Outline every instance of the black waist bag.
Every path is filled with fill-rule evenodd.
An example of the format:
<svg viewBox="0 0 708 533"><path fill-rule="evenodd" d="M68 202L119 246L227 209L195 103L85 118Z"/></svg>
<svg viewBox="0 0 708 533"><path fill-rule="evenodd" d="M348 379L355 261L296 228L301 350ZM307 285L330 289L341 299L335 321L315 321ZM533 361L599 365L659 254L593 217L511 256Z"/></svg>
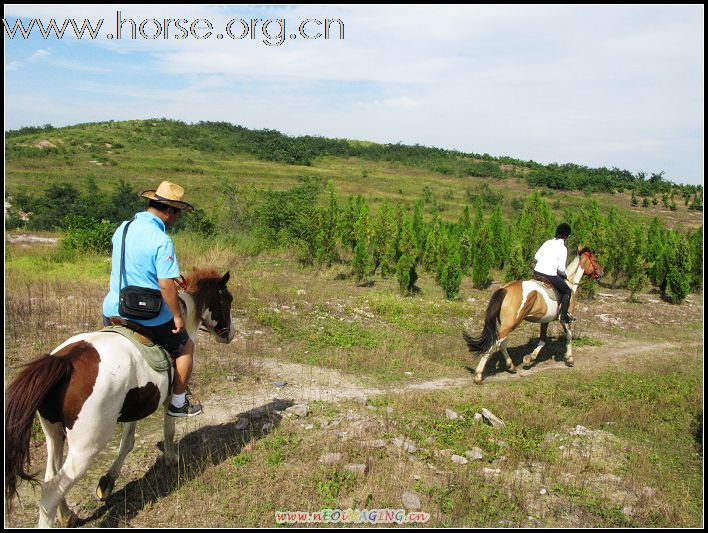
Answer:
<svg viewBox="0 0 708 533"><path fill-rule="evenodd" d="M159 315L162 304L162 296L159 290L152 289L135 286L129 286L120 290L119 297L119 314L124 317L128 318L145 320L155 318Z"/></svg>
<svg viewBox="0 0 708 533"><path fill-rule="evenodd" d="M159 314L162 306L162 296L161 291L154 289L135 286L129 286L121 288L124 275L125 247L125 242L128 226L132 223L132 219L125 227L122 240L121 261L119 280L119 314L124 317L132 319L145 320L156 318Z"/></svg>

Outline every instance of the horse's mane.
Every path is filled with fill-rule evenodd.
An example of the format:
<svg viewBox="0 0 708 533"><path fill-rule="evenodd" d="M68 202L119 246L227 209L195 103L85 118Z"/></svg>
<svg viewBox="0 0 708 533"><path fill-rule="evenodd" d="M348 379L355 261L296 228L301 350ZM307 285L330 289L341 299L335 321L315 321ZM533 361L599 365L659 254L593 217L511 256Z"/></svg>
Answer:
<svg viewBox="0 0 708 533"><path fill-rule="evenodd" d="M595 254L594 250L588 247L584 247L584 248L578 251L578 256L580 256L585 253L588 252L594 255Z"/></svg>
<svg viewBox="0 0 708 533"><path fill-rule="evenodd" d="M222 279L222 275L215 269L203 269L195 267L192 272L184 276L185 286L186 286L185 291L192 295L195 295L199 288L201 282L213 280L214 281L218 281Z"/></svg>
<svg viewBox="0 0 708 533"><path fill-rule="evenodd" d="M185 285L184 291L193 297L195 304L197 316L201 316L206 304L206 294L199 289L209 285L214 285L222 279L222 275L215 269L203 269L196 267L188 274L183 276Z"/></svg>

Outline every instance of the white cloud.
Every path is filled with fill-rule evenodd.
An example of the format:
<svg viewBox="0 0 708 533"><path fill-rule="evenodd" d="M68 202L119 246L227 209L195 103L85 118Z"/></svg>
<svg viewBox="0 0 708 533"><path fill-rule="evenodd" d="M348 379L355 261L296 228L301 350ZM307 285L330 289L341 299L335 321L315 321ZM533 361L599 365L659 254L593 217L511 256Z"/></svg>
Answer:
<svg viewBox="0 0 708 533"><path fill-rule="evenodd" d="M37 59L41 59L46 57L50 55L49 51L45 49L37 49L32 55L30 59L34 60Z"/></svg>
<svg viewBox="0 0 708 533"><path fill-rule="evenodd" d="M7 71L16 71L23 67L23 63L19 61L14 60L12 61L4 64L4 70Z"/></svg>

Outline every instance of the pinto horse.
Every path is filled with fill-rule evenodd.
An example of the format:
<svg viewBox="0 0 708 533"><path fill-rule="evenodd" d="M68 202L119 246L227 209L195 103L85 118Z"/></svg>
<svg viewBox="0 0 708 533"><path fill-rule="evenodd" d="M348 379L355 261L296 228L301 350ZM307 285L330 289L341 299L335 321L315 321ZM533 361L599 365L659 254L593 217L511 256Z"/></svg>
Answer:
<svg viewBox="0 0 708 533"><path fill-rule="evenodd" d="M494 292L487 307L483 332L479 338L474 338L464 331L463 336L471 352L482 352L483 355L477 366L474 381L480 384L487 360L501 347L509 372L517 373L507 349L508 336L524 320L541 324L541 329L539 343L532 353L524 357L523 362L528 365L534 361L545 344L547 329L550 322L558 319L560 303L552 300L539 282L531 280L526 281L518 280L505 285ZM602 277L603 272L596 259L594 252L588 248L578 248L578 254L566 269L569 274L567 282L572 292L569 312L575 309L575 293L583 276L588 275L595 279ZM566 337L566 348L565 361L567 366L573 366L572 349L572 333L569 327L561 321Z"/></svg>
<svg viewBox="0 0 708 533"><path fill-rule="evenodd" d="M165 408L163 461L172 467L178 462L174 446L175 418L167 415L170 395L168 373L153 371L130 340L115 333L98 331L73 336L51 352L26 365L7 391L5 426L5 495L8 506L16 492L18 478L37 481L26 469L30 464L30 439L34 414L38 410L47 445L47 462L39 509L39 527L53 527L58 509L61 526L73 525L77 518L67 505L65 496L78 479L84 475L95 457L111 441L117 422L124 422L118 457L100 481L95 494L104 501L111 493L126 456L133 447L136 422L150 415L162 404ZM232 297L227 288L229 272L222 276L216 271L195 269L185 280L184 291L179 294L186 330L196 344L198 330L203 326L221 343L231 343L235 332L230 315ZM62 462L65 441L68 445L67 459Z"/></svg>

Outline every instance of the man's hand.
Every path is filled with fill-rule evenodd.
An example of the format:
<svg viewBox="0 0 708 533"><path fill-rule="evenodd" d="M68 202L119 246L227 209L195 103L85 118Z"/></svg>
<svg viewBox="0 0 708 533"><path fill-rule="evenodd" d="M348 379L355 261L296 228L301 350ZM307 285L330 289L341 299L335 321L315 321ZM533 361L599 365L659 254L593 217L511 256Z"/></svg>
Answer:
<svg viewBox="0 0 708 533"><path fill-rule="evenodd" d="M185 325L184 320L182 316L174 316L175 329L172 330L173 333L177 334L185 330Z"/></svg>

